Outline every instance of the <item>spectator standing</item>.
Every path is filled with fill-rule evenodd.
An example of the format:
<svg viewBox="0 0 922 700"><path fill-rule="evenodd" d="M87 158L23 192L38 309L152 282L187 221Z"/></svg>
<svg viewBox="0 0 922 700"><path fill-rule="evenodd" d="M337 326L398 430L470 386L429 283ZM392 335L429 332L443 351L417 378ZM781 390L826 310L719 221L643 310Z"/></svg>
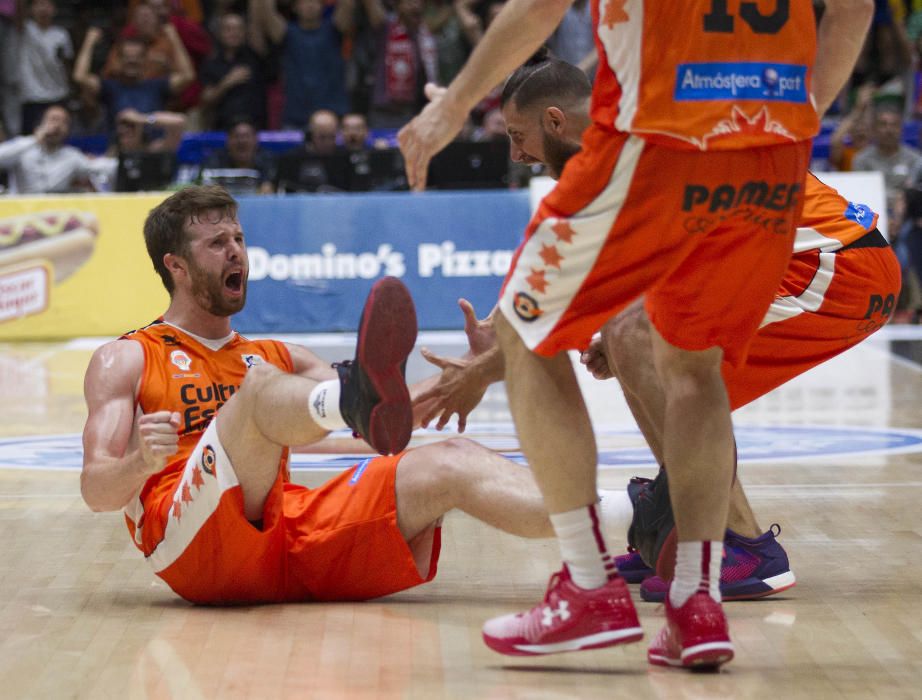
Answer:
<svg viewBox="0 0 922 700"><path fill-rule="evenodd" d="M176 30L194 65L198 66L211 52L212 48L211 37L201 24L201 21L184 15L179 7L170 0L146 0L146 4L153 10L159 21L161 28L171 23ZM131 26L125 28L123 35L126 39L131 36Z"/></svg>
<svg viewBox="0 0 922 700"><path fill-rule="evenodd" d="M301 128L311 113L324 108L340 115L348 111L345 80L345 63L342 52L343 34L351 28L353 5L339 2L334 8L325 10L322 0L294 0L293 7L295 19L289 22L277 11L274 0L255 0L255 7L262 30L274 44L280 44L285 103L282 120L285 128Z"/></svg>
<svg viewBox="0 0 922 700"><path fill-rule="evenodd" d="M74 71L74 79L89 96L100 99L106 107L109 127L114 128L116 115L128 107L147 114L162 111L169 96L178 94L195 78L191 62L172 25L168 25L164 30L174 47L178 60L177 69L166 78L144 79L143 74L146 57L144 44L135 39L123 40L118 46L120 71L116 78L106 79L90 72L90 61L94 46L102 36L101 30L93 26L89 29L77 59Z"/></svg>
<svg viewBox="0 0 922 700"><path fill-rule="evenodd" d="M183 8L174 0L145 0L157 16L161 27L171 24L175 29L198 75L204 60L212 53L212 41L210 36L198 20L194 20L183 15ZM201 84L196 78L180 95L177 106L184 109L193 107L198 104L202 88ZM124 36L130 36L131 26L125 28Z"/></svg>
<svg viewBox="0 0 922 700"><path fill-rule="evenodd" d="M117 43L110 48L102 73L103 78L115 78L123 73L121 46L128 39L141 43L144 47L144 60L141 70L141 78L146 79L166 78L176 69L178 59L175 53L175 48L168 37L164 26L152 7L146 2L137 5L132 12L131 21L120 33Z"/></svg>
<svg viewBox="0 0 922 700"><path fill-rule="evenodd" d="M266 93L265 70L262 57L247 44L247 29L244 19L236 13L227 13L220 18L217 49L214 55L204 62L201 72L201 80L204 87L201 97L201 105L206 114L206 124L215 129L228 130L236 122L243 118L260 128L264 128L266 124Z"/></svg>
<svg viewBox="0 0 922 700"><path fill-rule="evenodd" d="M472 48L483 35L483 21L473 9L478 0L429 0L425 6L424 16L426 25L435 39L438 58L438 84L448 84L462 68Z"/></svg>
<svg viewBox="0 0 922 700"><path fill-rule="evenodd" d="M369 21L377 33L377 40L371 110L369 114L369 122L372 128L399 128L408 122L426 103L424 87L427 82L438 82L438 53L435 39L422 21L422 0L396 0L396 13L387 15L381 0L371 0L377 7L374 13L369 12Z"/></svg>
<svg viewBox="0 0 922 700"><path fill-rule="evenodd" d="M63 103L70 94L69 67L75 56L70 36L62 27L53 24L57 8L52 0L32 0L29 17L23 24L20 41L19 73L20 98L22 103L21 128L24 133L34 132L48 106Z"/></svg>
<svg viewBox="0 0 922 700"><path fill-rule="evenodd" d="M65 144L70 132L70 115L64 107L51 106L45 112L33 136L19 136L0 144L0 168L9 172L9 191L21 194L64 193L89 189L89 176L105 165L101 163L97 165L81 151Z"/></svg>

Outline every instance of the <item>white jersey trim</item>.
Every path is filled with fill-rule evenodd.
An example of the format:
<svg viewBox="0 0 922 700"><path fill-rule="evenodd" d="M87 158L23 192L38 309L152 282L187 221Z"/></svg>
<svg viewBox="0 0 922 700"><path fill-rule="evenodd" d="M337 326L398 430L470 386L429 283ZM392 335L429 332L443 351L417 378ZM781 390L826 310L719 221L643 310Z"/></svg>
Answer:
<svg viewBox="0 0 922 700"><path fill-rule="evenodd" d="M584 208L569 218L549 217L540 223L530 238L525 242L499 304L501 312L516 330L529 349L534 349L554 330L593 268L626 199L638 162L646 144L642 139L630 135L624 145L606 188ZM517 301L521 304L521 294L535 301L540 314L528 320L516 308ZM548 264L541 254L551 248L557 249L562 257L558 266ZM537 274L547 283L544 291L534 289L528 279ZM560 226L567 227L569 242L560 238Z"/></svg>
<svg viewBox="0 0 922 700"><path fill-rule="evenodd" d="M630 132L639 104L639 88L641 83L642 61L644 6L643 0L629 0L623 4L623 10L630 19L612 25L609 29L605 24L605 7L611 3L621 4L616 0L600 0L597 34L605 53L608 64L620 86L622 91L614 126L621 132Z"/></svg>
<svg viewBox="0 0 922 700"><path fill-rule="evenodd" d="M205 431L187 461L182 475L173 494L173 502L162 540L147 558L155 572L161 572L170 566L181 556L209 518L217 509L223 493L239 484L237 476L218 436L216 416ZM188 500L183 499L184 491L187 487Z"/></svg>
<svg viewBox="0 0 922 700"><path fill-rule="evenodd" d="M840 240L825 236L813 228L805 227L798 227L796 231L793 253L796 254L808 252L816 250L827 252L832 252L842 248L843 244Z"/></svg>
<svg viewBox="0 0 922 700"><path fill-rule="evenodd" d="M813 278L807 288L799 296L776 297L760 324L760 328L775 322L788 320L807 312L813 313L819 310L825 300L825 295L834 276L836 254L832 252L819 252L819 264Z"/></svg>

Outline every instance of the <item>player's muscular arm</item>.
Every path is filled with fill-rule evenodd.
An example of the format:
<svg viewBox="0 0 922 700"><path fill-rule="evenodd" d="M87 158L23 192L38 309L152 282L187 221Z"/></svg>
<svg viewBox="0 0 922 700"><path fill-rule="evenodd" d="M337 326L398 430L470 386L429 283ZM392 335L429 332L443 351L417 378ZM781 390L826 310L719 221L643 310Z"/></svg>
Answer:
<svg viewBox="0 0 922 700"><path fill-rule="evenodd" d="M83 435L84 459L81 477L81 493L88 506L95 511L111 511L123 508L138 491L149 476L163 469L169 456L175 453L178 440L179 415L164 411L141 416L135 430L135 394L143 368L143 352L139 344L133 341L120 340L106 344L94 353L85 377L84 391L88 409L88 416Z"/></svg>
<svg viewBox="0 0 922 700"><path fill-rule="evenodd" d="M573 0L509 0L479 42L462 70L443 93L431 101L418 116L399 132L400 146L405 159L409 184L413 190L425 189L427 167L431 158L449 143L461 129L471 109L491 90L534 53L551 34L563 18Z"/></svg>
<svg viewBox="0 0 922 700"><path fill-rule="evenodd" d="M478 319L472 305L466 299L459 299L459 306L465 318L465 330L469 344L469 350L464 356L457 358L439 356L424 348L420 351L427 361L439 368L441 372L425 381L418 392L413 395L414 412L423 427L438 416L436 428L441 430L454 414L458 414L458 432L464 431L468 414L479 404L488 386L504 378L504 360L495 336L493 321L496 308L483 320Z"/></svg>

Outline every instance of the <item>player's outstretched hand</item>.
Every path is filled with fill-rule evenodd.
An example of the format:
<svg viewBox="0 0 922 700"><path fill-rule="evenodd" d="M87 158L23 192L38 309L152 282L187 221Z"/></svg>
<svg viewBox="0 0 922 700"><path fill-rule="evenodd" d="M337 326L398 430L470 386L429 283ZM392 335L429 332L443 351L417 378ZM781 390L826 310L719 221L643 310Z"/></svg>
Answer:
<svg viewBox="0 0 922 700"><path fill-rule="evenodd" d="M478 319L472 304L464 298L459 298L458 303L465 320L464 328L469 344L470 352L475 355L479 355L495 349L497 342L493 322L493 318L496 312L496 306L485 319Z"/></svg>
<svg viewBox="0 0 922 700"><path fill-rule="evenodd" d="M448 98L446 89L428 83L425 89L430 101L421 113L399 131L398 142L405 161L408 182L412 190L420 191L425 189L429 162L440 151L460 132L468 115Z"/></svg>
<svg viewBox="0 0 922 700"><path fill-rule="evenodd" d="M442 430L453 414L458 414L458 431L465 432L467 415L480 403L489 384L497 379L497 362L501 373L501 359L499 355L493 322L494 309L486 319L478 319L473 306L468 300L462 298L457 301L465 320L464 326L470 349L462 358L451 358L438 355L425 348L420 351L423 357L441 370L436 384L420 394L414 401L421 426L425 427L438 416L436 428Z"/></svg>
<svg viewBox="0 0 922 700"><path fill-rule="evenodd" d="M141 454L149 474L155 474L164 468L169 457L177 452L179 437L178 433L181 423L181 417L179 413L166 411L157 412L143 415L138 419L138 430Z"/></svg>
<svg viewBox="0 0 922 700"><path fill-rule="evenodd" d="M608 363L604 350L601 338L597 336L593 338L587 350L581 353L580 358L581 363L586 366L587 370L591 373L593 377L600 380L604 380L612 378L614 374Z"/></svg>
<svg viewBox="0 0 922 700"><path fill-rule="evenodd" d="M442 430L454 414L458 414L458 432L465 432L467 415L480 403L490 382L479 370L479 365L470 357L455 358L440 356L424 348L420 352L426 360L441 370L437 384L419 395L414 403L421 407L420 426L425 427L438 416L436 429Z"/></svg>

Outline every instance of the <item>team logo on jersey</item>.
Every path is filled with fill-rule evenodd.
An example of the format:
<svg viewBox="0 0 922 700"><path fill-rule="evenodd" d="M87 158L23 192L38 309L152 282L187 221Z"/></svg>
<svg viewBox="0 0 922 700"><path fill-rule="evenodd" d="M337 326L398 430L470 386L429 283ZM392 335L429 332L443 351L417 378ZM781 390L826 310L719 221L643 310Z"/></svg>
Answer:
<svg viewBox="0 0 922 700"><path fill-rule="evenodd" d="M544 313L539 307L539 302L525 292L519 292L514 295L513 307L516 314L520 319L526 322L533 322Z"/></svg>
<svg viewBox="0 0 922 700"><path fill-rule="evenodd" d="M849 202L843 217L862 226L865 230L870 231L873 223L874 213L868 205L853 202Z"/></svg>
<svg viewBox="0 0 922 700"><path fill-rule="evenodd" d="M244 363L247 369L265 363L265 361L263 357L257 354L242 354L241 356Z"/></svg>
<svg viewBox="0 0 922 700"><path fill-rule="evenodd" d="M170 355L170 359L173 364L179 368L182 372L186 372L190 369L192 360L183 350L173 350Z"/></svg>
<svg viewBox="0 0 922 700"><path fill-rule="evenodd" d="M209 445L205 445L202 451L201 458L201 465L204 471L210 475L214 476L216 467L216 454L213 448Z"/></svg>

